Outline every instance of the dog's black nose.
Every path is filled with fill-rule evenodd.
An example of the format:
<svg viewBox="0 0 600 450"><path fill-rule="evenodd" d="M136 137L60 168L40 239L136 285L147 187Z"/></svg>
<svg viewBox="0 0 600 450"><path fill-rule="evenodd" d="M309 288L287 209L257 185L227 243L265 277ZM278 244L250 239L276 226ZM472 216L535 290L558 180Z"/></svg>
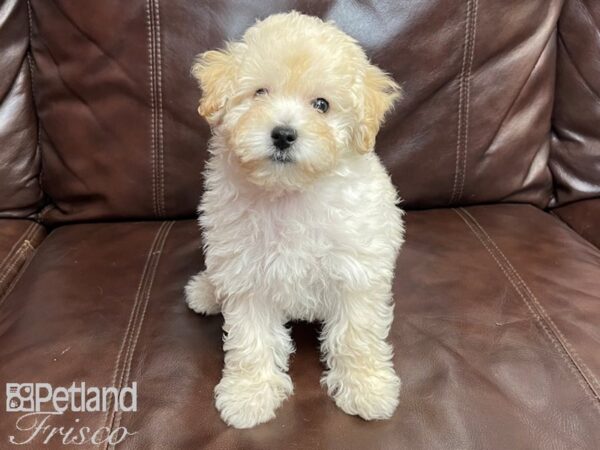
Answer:
<svg viewBox="0 0 600 450"><path fill-rule="evenodd" d="M284 150L290 147L297 138L297 134L296 130L290 127L284 126L276 126L272 131L271 136L275 147L280 150Z"/></svg>

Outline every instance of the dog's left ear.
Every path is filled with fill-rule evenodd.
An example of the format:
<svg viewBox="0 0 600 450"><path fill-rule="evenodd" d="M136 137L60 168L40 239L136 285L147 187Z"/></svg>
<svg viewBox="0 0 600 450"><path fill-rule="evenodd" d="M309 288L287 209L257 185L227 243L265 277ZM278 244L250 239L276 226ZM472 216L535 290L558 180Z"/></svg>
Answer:
<svg viewBox="0 0 600 450"><path fill-rule="evenodd" d="M357 127L354 131L353 139L356 150L360 153L366 153L374 149L376 136L387 112L391 110L394 104L401 96L401 88L390 76L377 67L369 64L366 69L362 84L358 82L358 95L360 104L359 107L359 123Z"/></svg>
<svg viewBox="0 0 600 450"><path fill-rule="evenodd" d="M191 70L192 75L196 78L199 83L202 90L202 95L198 110L199 114L203 117L211 124L218 122L222 111L228 99L234 92L234 85L237 78L236 47L242 44L237 43L233 44L229 44L225 50L212 50L198 55Z"/></svg>

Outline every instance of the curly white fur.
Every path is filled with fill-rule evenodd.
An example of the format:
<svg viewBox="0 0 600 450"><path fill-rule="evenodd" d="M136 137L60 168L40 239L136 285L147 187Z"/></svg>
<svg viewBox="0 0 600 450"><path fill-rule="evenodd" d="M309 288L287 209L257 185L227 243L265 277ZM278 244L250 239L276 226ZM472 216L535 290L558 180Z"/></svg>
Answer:
<svg viewBox="0 0 600 450"><path fill-rule="evenodd" d="M287 373L289 356L294 349L286 322L297 319L323 322L322 350L327 369L321 381L340 409L368 420L389 418L397 406L400 383L392 364L393 349L386 339L393 319L392 283L396 256L403 241L403 226L396 191L376 154L371 152L379 125L398 94L398 86L386 74L370 64L357 44L331 24L293 12L273 16L249 29L241 42L232 44L224 51L203 53L193 70L204 92L199 112L210 121L213 131L205 177L205 190L199 208L206 260L206 271L193 277L186 287L186 299L191 309L203 314L223 313L225 364L222 381L215 387L216 405L226 423L242 429L270 420L294 387ZM298 129L298 140L290 150L295 162L283 163L271 160L270 130L281 123ZM310 107L313 97L327 98L332 106L325 115ZM254 96L256 89L268 89L268 95Z"/></svg>

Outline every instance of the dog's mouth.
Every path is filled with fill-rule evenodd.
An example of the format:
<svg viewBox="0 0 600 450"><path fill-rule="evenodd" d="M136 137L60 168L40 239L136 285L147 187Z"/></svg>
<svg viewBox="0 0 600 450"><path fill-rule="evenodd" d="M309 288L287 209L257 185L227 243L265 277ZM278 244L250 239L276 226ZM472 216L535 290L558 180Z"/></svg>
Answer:
<svg viewBox="0 0 600 450"><path fill-rule="evenodd" d="M284 150L275 149L271 155L270 157L271 161L278 163L284 164L288 164L294 162L294 160L290 153L288 149Z"/></svg>

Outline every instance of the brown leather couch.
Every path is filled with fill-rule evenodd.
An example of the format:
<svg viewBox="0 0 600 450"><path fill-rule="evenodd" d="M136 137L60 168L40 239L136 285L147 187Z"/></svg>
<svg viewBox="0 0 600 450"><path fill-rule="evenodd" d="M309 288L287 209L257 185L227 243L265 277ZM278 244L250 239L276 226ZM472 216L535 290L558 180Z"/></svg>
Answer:
<svg viewBox="0 0 600 450"><path fill-rule="evenodd" d="M96 386L138 386L138 412L80 413L72 411L48 418L50 427L126 427L132 434L119 447L141 449L380 449L600 449L600 2L593 0L250 1L118 0L77 1L3 0L0 9L0 383L48 383L60 387L82 382ZM374 61L404 84L405 96L378 137L377 151L390 171L407 209L407 240L397 263L395 321L390 335L396 349L395 364L403 382L400 406L391 421L369 423L340 412L319 385L318 326L293 324L297 350L290 367L296 390L272 422L244 432L225 427L213 405L213 390L222 369L221 318L194 315L183 302L183 285L203 264L199 231L194 219L209 129L196 113L199 91L188 71L195 54L238 36L257 18L293 8L333 20L362 43ZM0 415L0 449L11 448L9 436L24 440L28 432L15 428L19 414L2 408ZM64 448L59 435L44 445L42 433L23 448Z"/></svg>

